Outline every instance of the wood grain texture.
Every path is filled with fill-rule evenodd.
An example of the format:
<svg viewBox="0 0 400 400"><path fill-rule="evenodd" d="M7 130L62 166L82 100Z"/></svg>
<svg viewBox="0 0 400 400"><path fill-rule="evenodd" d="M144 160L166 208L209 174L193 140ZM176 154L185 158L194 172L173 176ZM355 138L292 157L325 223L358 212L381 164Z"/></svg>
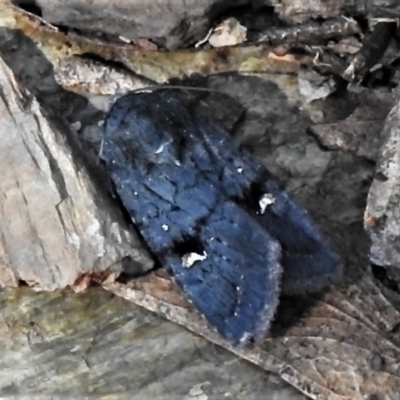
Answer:
<svg viewBox="0 0 400 400"><path fill-rule="evenodd" d="M0 394L1 398L48 400L57 398L139 400L148 399L205 400L257 400L266 396L275 400L305 400L305 396L276 377L176 325L99 288L92 288L84 293L76 294L69 290L38 293L26 288L0 291L0 346L2 353L0 364Z"/></svg>
<svg viewBox="0 0 400 400"><path fill-rule="evenodd" d="M73 138L69 127L43 111L36 100L18 84L11 70L0 60L0 157L2 166L0 170L0 272L0 286L18 286L18 280L49 290L73 285L79 281L80 285L85 274L93 274L102 280L113 274L119 275L122 270L122 260L130 258L144 269L152 267L153 263L144 250L136 250L140 244L135 234L123 221L121 213L110 206L110 200L90 176L77 146L73 151Z"/></svg>
<svg viewBox="0 0 400 400"><path fill-rule="evenodd" d="M399 247L400 233L398 223L400 216L400 208L399 204L400 196L400 131L399 127L400 119L400 106L398 103L389 114L382 132L382 138L377 165L375 177L370 189L368 197L368 202L364 217L364 224L372 243L370 251L371 262L377 265L384 266L400 267L400 245Z"/></svg>

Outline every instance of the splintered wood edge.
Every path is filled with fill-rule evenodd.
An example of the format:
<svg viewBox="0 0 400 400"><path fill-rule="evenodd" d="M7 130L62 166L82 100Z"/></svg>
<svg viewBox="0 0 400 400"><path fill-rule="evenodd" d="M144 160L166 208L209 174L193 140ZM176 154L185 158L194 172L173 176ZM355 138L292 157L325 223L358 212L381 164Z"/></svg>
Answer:
<svg viewBox="0 0 400 400"><path fill-rule="evenodd" d="M317 400L351 400L350 398L339 396L305 376L290 365L270 354L257 345L241 345L235 346L220 336L207 322L179 293L170 280L166 279L162 282L163 278L154 273L145 276L134 280L131 284L127 285L115 282L103 283L102 287L108 291L140 306L186 328L192 332L203 337L211 342L224 348L269 372L276 373L285 381L312 399ZM266 342L271 340L266 338Z"/></svg>

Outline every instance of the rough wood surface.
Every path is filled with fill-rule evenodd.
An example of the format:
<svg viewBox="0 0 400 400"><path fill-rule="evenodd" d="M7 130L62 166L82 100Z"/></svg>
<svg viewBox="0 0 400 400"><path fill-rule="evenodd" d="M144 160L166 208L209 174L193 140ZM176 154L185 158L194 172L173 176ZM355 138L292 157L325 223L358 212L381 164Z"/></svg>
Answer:
<svg viewBox="0 0 400 400"><path fill-rule="evenodd" d="M27 40L34 43L40 56L45 57L56 71L70 69L69 75L77 74L71 57L91 54L105 60L116 61L135 73L143 77L158 83L164 83L170 79L195 74L205 75L235 71L250 72L286 72L297 71L300 67L300 61L293 56L286 59L277 57L267 45L246 45L242 47L227 47L211 49L185 49L172 52L143 50L131 44L121 43L111 45L103 41L89 39L81 35L66 33L54 27L46 25L35 16L27 14L20 9L10 4L9 0L0 0L0 28L4 28L8 33L11 29L10 37L18 30L26 36L17 38L22 44ZM313 57L300 56L302 64L311 64ZM73 90L72 84L69 90Z"/></svg>
<svg viewBox="0 0 400 400"><path fill-rule="evenodd" d="M187 1L177 0L116 0L112 1L102 0L94 3L83 0L75 0L67 3L59 0L41 0L33 2L41 9L44 18L48 21L55 24L74 27L81 30L99 32L122 36L128 39L149 38L169 48L190 44L202 39L206 34L211 25L213 19L217 12L222 12L230 7L240 6L250 2L250 0L191 0Z"/></svg>
<svg viewBox="0 0 400 400"><path fill-rule="evenodd" d="M312 0L254 0L255 4L274 6L277 12L279 12L281 18L290 23L294 24L303 22L309 19L320 18L330 18L338 16L342 13L368 16L369 17L375 16L398 17L400 12L399 3L395 0Z"/></svg>
<svg viewBox="0 0 400 400"><path fill-rule="evenodd" d="M73 139L69 126L45 114L35 99L19 85L10 69L0 58L0 117L2 122L0 128L0 205L0 286L18 286L18 280L49 290L75 285L84 285L85 275L90 274L102 280L113 274L118 274L123 270L122 261L130 258L143 269L151 268L152 262L143 249L137 250L140 245L135 233L124 223L120 212L112 208L104 192L93 181L84 165L82 155L71 146Z"/></svg>
<svg viewBox="0 0 400 400"><path fill-rule="evenodd" d="M29 288L14 290L0 291L0 346L1 350L0 367L0 398L12 399L46 400L55 399L96 399L141 400L145 399L204 400L256 400L264 398L279 400L305 400L305 396L283 382L277 377L262 370L204 339L141 308L109 293L100 288L92 288L84 293L76 294L68 290L36 293Z"/></svg>
<svg viewBox="0 0 400 400"><path fill-rule="evenodd" d="M79 29L94 35L99 33L120 36L134 41L141 38L149 39L163 47L170 48L182 48L200 41L206 36L208 30L223 13L241 6L260 8L264 6L273 7L277 15L289 25L299 25L309 20L334 18L344 13L348 16L378 17L383 16L397 18L400 14L400 8L396 1L390 0L277 0L203 0L199 1L163 0L154 1L150 0L122 0L89 2L85 0L76 0L67 2L60 0L13 0L14 3L26 6L35 6L41 13L44 19L51 23Z"/></svg>
<svg viewBox="0 0 400 400"><path fill-rule="evenodd" d="M400 267L400 233L399 229L400 209L400 104L397 104L391 111L386 121L382 134L382 142L379 152L379 156L375 176L369 192L367 206L364 217L364 224L372 242L370 252L370 257L372 262L377 265L384 266Z"/></svg>

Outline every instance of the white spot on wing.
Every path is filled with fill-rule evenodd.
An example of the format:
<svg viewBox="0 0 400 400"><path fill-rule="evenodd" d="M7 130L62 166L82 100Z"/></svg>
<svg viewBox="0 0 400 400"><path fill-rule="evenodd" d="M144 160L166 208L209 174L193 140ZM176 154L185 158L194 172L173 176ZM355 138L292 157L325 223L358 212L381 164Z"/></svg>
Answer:
<svg viewBox="0 0 400 400"><path fill-rule="evenodd" d="M164 149L166 144L162 144L154 153L155 154L160 154Z"/></svg>
<svg viewBox="0 0 400 400"><path fill-rule="evenodd" d="M274 196L272 194L266 193L260 198L259 202L260 210L261 214L264 214L266 209L269 205L274 204L276 200Z"/></svg>
<svg viewBox="0 0 400 400"><path fill-rule="evenodd" d="M166 142L167 143L162 143L159 147L154 153L155 154L159 154L163 152L166 146L168 146L172 141L172 139Z"/></svg>
<svg viewBox="0 0 400 400"><path fill-rule="evenodd" d="M162 228L164 231L168 231L169 230L169 226L165 224L164 225L163 223Z"/></svg>
<svg viewBox="0 0 400 400"><path fill-rule="evenodd" d="M199 261L203 261L207 258L207 254L204 250L203 254L199 254L194 252L186 254L182 257L182 263L185 268L189 268L193 266L193 264Z"/></svg>

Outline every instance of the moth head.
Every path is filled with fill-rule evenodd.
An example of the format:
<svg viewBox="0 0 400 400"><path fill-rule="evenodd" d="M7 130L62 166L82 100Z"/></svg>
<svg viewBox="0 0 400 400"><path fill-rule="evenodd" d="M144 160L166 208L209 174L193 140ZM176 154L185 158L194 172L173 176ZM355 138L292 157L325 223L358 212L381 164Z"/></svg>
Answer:
<svg viewBox="0 0 400 400"><path fill-rule="evenodd" d="M152 164L171 164L180 165L179 147L172 137L167 135L162 132L155 132L151 128L144 133L142 130L139 135L135 135L135 143L130 143L128 147L133 151L138 160L142 160L147 163Z"/></svg>
<svg viewBox="0 0 400 400"><path fill-rule="evenodd" d="M179 150L177 145L171 137L165 142L161 143L159 147L155 150L152 157L150 156L152 161L159 164L166 163L173 163L180 166L179 154Z"/></svg>
<svg viewBox="0 0 400 400"><path fill-rule="evenodd" d="M107 149L112 148L113 154L117 159L137 163L160 164L171 164L180 165L180 141L176 136L176 131L164 120L164 124L160 125L156 123L154 119L142 115L134 110L132 110L121 115L117 113L111 113L105 122L105 127L101 158L107 159Z"/></svg>
<svg viewBox="0 0 400 400"><path fill-rule="evenodd" d="M104 126L104 144L102 152L102 159L108 147L107 143L113 143L113 152L119 154L116 158L137 164L181 164L182 149L187 135L187 128L190 123L190 116L187 110L178 99L168 93L152 92L139 93L133 92L118 98L112 107L106 118Z"/></svg>

